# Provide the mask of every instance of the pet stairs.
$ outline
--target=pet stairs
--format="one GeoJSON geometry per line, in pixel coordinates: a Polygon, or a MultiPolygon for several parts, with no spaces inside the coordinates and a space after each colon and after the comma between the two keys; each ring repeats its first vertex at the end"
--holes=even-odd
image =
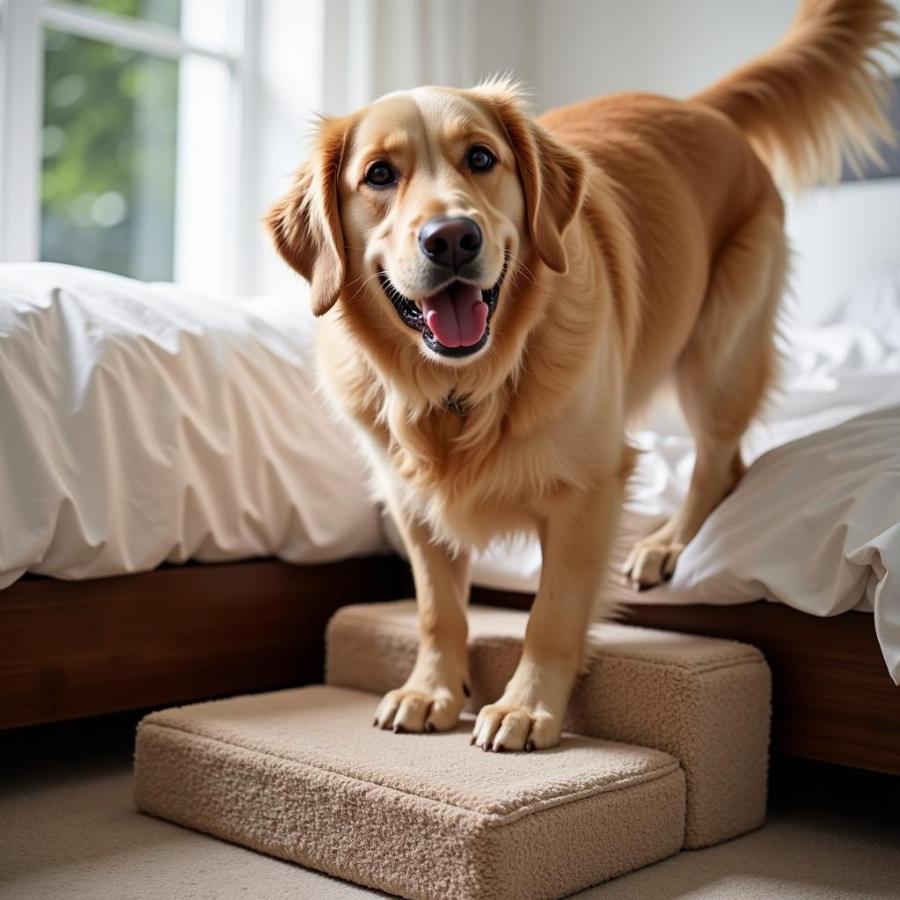
{"type": "Polygon", "coordinates": [[[561,745],[535,753],[481,753],[469,745],[473,711],[498,697],[517,663],[526,614],[483,607],[470,608],[470,675],[473,692],[463,723],[449,734],[398,735],[371,727],[380,694],[402,683],[416,658],[417,626],[413,601],[343,607],[331,620],[327,634],[326,684],[182,707],[148,715],[138,728],[135,797],[142,810],[251,848],[381,890],[411,898],[547,898],[563,896],[687,849],[712,845],[760,826],[765,815],[770,679],[768,667],[757,649],[734,642],[617,625],[593,625],[587,643],[588,669],[576,684],[561,745]]]}

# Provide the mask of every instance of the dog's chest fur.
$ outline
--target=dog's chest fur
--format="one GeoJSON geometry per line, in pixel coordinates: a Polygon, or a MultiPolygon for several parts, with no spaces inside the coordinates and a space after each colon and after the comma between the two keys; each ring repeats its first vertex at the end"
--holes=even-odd
{"type": "Polygon", "coordinates": [[[552,422],[517,435],[510,401],[501,392],[469,408],[463,416],[445,407],[434,407],[412,420],[402,405],[379,407],[370,392],[369,403],[359,403],[360,395],[352,390],[343,394],[341,404],[369,434],[368,445],[378,479],[408,513],[426,522],[437,539],[460,545],[484,546],[498,535],[532,530],[554,502],[571,490],[584,487],[585,474],[592,470],[590,448],[599,444],[588,428],[569,427],[565,433],[552,422]]]}
{"type": "Polygon", "coordinates": [[[428,522],[436,536],[454,542],[483,545],[497,535],[532,528],[545,505],[567,487],[565,465],[561,466],[561,449],[552,435],[524,439],[512,437],[502,418],[486,425],[478,421],[477,414],[461,417],[446,409],[436,409],[414,425],[391,431],[382,447],[382,456],[388,467],[387,473],[406,508],[428,522]]]}

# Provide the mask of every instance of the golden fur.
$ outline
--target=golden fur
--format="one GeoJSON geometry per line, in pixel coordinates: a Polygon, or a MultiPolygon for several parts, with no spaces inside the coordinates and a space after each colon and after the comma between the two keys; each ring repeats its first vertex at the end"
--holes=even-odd
{"type": "Polygon", "coordinates": [[[602,579],[633,454],[625,439],[625,424],[671,375],[698,447],[695,470],[685,506],[662,529],[635,545],[626,572],[636,585],[649,588],[670,575],[681,550],[743,472],[738,445],[775,375],[774,321],[787,267],[782,204],[768,167],[778,155],[799,180],[830,173],[842,150],[867,153],[870,134],[884,130],[879,73],[871,52],[890,38],[891,7],[879,0],[808,0],[780,47],[688,102],[632,93],[600,98],[530,118],[514,85],[498,80],[470,90],[427,88],[389,95],[354,115],[323,121],[312,157],[267,222],[283,257],[311,282],[313,311],[323,316],[317,354],[327,390],[362,433],[383,495],[401,530],[412,561],[420,613],[422,647],[407,684],[384,697],[375,724],[400,730],[447,729],[456,724],[467,676],[465,607],[468,591],[468,552],[500,534],[536,529],[545,558],[541,583],[529,621],[522,661],[502,698],[479,713],[472,741],[485,749],[527,749],[556,745],[602,579]],[[488,289],[508,266],[487,346],[463,361],[438,358],[398,316],[379,281],[380,273],[413,302],[428,294],[416,234],[430,217],[450,213],[473,217],[484,232],[482,288],[488,289]],[[387,159],[400,175],[392,190],[371,190],[362,176],[372,159],[387,159]],[[475,173],[460,163],[474,143],[490,147],[499,162],[488,172],[475,173]]]}

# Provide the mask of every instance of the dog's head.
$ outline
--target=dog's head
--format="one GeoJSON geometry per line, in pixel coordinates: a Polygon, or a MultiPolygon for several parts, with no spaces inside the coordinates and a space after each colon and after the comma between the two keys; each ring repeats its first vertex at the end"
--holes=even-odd
{"type": "Polygon", "coordinates": [[[424,88],[388,95],[355,115],[321,122],[311,159],[299,170],[294,187],[270,212],[266,221],[278,249],[287,262],[311,282],[313,313],[323,315],[341,298],[356,320],[394,341],[402,341],[429,359],[457,365],[477,358],[491,342],[491,330],[513,313],[494,318],[506,295],[504,287],[522,266],[543,266],[560,273],[568,266],[562,237],[581,204],[586,170],[581,157],[560,145],[524,112],[517,91],[504,84],[490,84],[471,90],[424,88]]]}

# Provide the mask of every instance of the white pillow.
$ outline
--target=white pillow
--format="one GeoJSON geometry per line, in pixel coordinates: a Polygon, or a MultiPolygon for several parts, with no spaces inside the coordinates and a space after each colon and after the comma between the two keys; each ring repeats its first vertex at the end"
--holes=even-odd
{"type": "Polygon", "coordinates": [[[770,599],[815,615],[828,616],[854,609],[865,599],[874,611],[876,629],[891,676],[900,684],[900,405],[869,413],[770,450],[754,462],[734,492],[721,503],[680,557],[671,586],[676,590],[689,590],[697,602],[723,603],[770,599]]]}

